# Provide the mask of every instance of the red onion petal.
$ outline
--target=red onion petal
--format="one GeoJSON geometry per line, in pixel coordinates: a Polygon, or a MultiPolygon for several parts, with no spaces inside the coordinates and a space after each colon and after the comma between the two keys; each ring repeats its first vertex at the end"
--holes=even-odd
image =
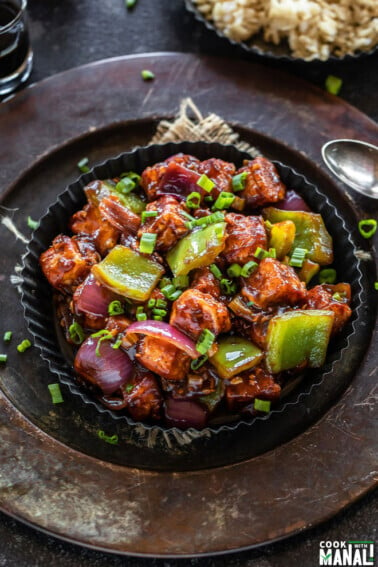
{"type": "Polygon", "coordinates": [[[197,358],[200,354],[196,349],[196,344],[186,335],[168,323],[154,320],[147,320],[133,323],[129,326],[126,332],[126,337],[135,334],[143,334],[164,340],[172,344],[182,350],[192,358],[197,358]]]}
{"type": "Polygon", "coordinates": [[[77,374],[86,381],[96,386],[106,395],[110,395],[120,388],[123,384],[127,383],[133,374],[134,368],[129,356],[122,349],[113,349],[109,340],[103,340],[98,348],[100,356],[96,356],[96,349],[100,338],[95,338],[89,337],[81,345],[76,355],[74,363],[74,368],[77,374]]]}
{"type": "Polygon", "coordinates": [[[108,317],[108,304],[118,297],[116,294],[104,286],[98,283],[91,273],[82,284],[78,287],[73,297],[74,306],[76,314],[84,313],[92,316],[101,317],[108,317]]]}
{"type": "Polygon", "coordinates": [[[207,417],[207,413],[205,409],[194,401],[188,400],[180,400],[169,398],[165,403],[165,415],[167,422],[170,426],[177,427],[181,429],[186,429],[190,427],[193,427],[197,429],[203,429],[206,425],[207,417]]]}
{"type": "Polygon", "coordinates": [[[275,207],[282,210],[293,211],[306,211],[311,212],[311,210],[303,199],[299,194],[292,190],[287,190],[286,194],[284,199],[274,204],[275,207]]]}

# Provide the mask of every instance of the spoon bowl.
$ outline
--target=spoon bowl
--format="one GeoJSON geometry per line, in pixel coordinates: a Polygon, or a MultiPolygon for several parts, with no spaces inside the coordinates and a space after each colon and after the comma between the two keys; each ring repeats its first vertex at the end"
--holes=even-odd
{"type": "Polygon", "coordinates": [[[358,192],[371,198],[378,199],[378,147],[366,142],[356,140],[342,139],[328,141],[321,149],[323,160],[332,173],[347,185],[358,192]]]}

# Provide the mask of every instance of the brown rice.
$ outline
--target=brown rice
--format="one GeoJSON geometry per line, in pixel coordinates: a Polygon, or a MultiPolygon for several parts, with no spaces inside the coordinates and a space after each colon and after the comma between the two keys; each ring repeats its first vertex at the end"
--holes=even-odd
{"type": "Polygon", "coordinates": [[[228,37],[236,41],[247,41],[258,32],[262,32],[265,41],[278,44],[286,39],[294,56],[308,60],[316,58],[324,60],[331,55],[341,56],[358,51],[370,51],[378,42],[378,0],[193,0],[200,12],[228,37]]]}

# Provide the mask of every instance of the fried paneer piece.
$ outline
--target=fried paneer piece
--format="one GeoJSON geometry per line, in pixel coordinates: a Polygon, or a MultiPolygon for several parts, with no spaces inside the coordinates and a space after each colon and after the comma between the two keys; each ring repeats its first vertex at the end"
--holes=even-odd
{"type": "Polygon", "coordinates": [[[212,180],[216,184],[216,188],[213,189],[210,195],[216,198],[220,192],[232,192],[232,178],[235,174],[236,169],[234,164],[215,158],[210,158],[210,159],[203,161],[199,164],[198,171],[200,174],[204,174],[212,180]]]}
{"type": "Polygon", "coordinates": [[[275,401],[280,397],[281,389],[280,385],[275,382],[274,377],[263,369],[258,367],[247,377],[236,377],[232,379],[230,384],[226,386],[226,399],[227,405],[230,410],[237,411],[253,403],[255,398],[266,400],[275,401]]]}
{"type": "Polygon", "coordinates": [[[79,284],[82,283],[89,273],[92,266],[100,261],[100,257],[91,238],[84,235],[80,235],[69,237],[60,233],[53,241],[51,246],[44,252],[40,255],[40,264],[45,276],[53,287],[65,293],[72,293],[79,284]]]}
{"type": "Polygon", "coordinates": [[[246,184],[244,190],[237,195],[246,199],[247,204],[251,207],[259,207],[270,203],[279,201],[283,199],[285,195],[286,188],[280,179],[275,166],[268,159],[259,156],[254,159],[238,170],[237,173],[247,172],[246,184]]]}
{"type": "Polygon", "coordinates": [[[185,168],[196,172],[200,161],[193,156],[180,153],[169,158],[165,161],[146,168],[141,175],[141,185],[148,197],[149,201],[155,200],[158,192],[161,188],[161,183],[169,165],[169,164],[174,163],[185,168]]]}
{"type": "Polygon", "coordinates": [[[222,254],[230,264],[235,263],[242,265],[249,261],[254,259],[254,253],[258,247],[263,249],[267,249],[268,245],[267,235],[265,230],[265,226],[261,216],[249,216],[233,213],[228,213],[226,217],[227,226],[226,230],[227,236],[224,250],[222,254]]]}
{"type": "Polygon", "coordinates": [[[183,380],[186,376],[189,370],[191,359],[187,354],[170,343],[166,341],[157,338],[146,336],[138,343],[137,348],[136,357],[143,366],[168,380],[183,380]]]}
{"type": "Polygon", "coordinates": [[[73,233],[78,234],[83,234],[91,236],[93,239],[96,247],[102,256],[106,255],[118,242],[120,231],[109,223],[101,214],[98,207],[90,203],[84,206],[84,208],[72,215],[69,226],[73,233]]]}
{"type": "Polygon", "coordinates": [[[330,285],[326,284],[318,285],[308,291],[306,302],[307,309],[316,309],[329,310],[333,311],[335,315],[333,321],[332,334],[336,334],[341,331],[353,312],[349,306],[351,295],[350,285],[343,283],[344,284],[330,285]],[[336,299],[333,297],[336,293],[336,299]]]}
{"type": "Polygon", "coordinates": [[[156,420],[160,419],[163,399],[156,377],[150,372],[144,373],[136,374],[132,380],[128,385],[125,396],[126,407],[130,415],[134,420],[139,421],[151,419],[156,420]]]}
{"type": "Polygon", "coordinates": [[[241,291],[241,293],[245,300],[254,302],[258,308],[265,309],[273,305],[295,305],[304,301],[307,295],[307,291],[304,282],[300,281],[294,269],[281,263],[277,260],[272,258],[265,258],[260,263],[256,271],[249,277],[241,291]]]}
{"type": "Polygon", "coordinates": [[[202,293],[211,295],[214,299],[219,299],[221,295],[221,290],[219,281],[210,270],[208,267],[198,268],[194,273],[194,276],[191,284],[191,288],[202,292],[202,293]]]}
{"type": "Polygon", "coordinates": [[[173,303],[170,320],[170,324],[182,331],[195,340],[197,340],[204,329],[208,329],[216,335],[231,330],[231,322],[228,310],[225,305],[208,294],[202,292],[197,289],[188,289],[182,293],[180,297],[173,303]]]}
{"type": "Polygon", "coordinates": [[[148,204],[146,208],[147,211],[157,211],[157,216],[148,218],[139,230],[138,235],[140,239],[145,232],[157,234],[156,249],[160,251],[168,251],[171,247],[175,245],[178,240],[188,232],[186,225],[187,219],[182,215],[183,207],[175,198],[169,195],[165,195],[153,202],[148,204]]]}
{"type": "Polygon", "coordinates": [[[108,196],[103,198],[100,203],[99,208],[101,215],[113,226],[121,232],[126,232],[129,234],[136,234],[140,226],[140,217],[120,202],[117,196],[113,195],[108,196]]]}

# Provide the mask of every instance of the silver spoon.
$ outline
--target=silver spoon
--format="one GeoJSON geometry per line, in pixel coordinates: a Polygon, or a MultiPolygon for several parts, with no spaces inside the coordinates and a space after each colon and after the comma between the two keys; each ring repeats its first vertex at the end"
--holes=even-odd
{"type": "Polygon", "coordinates": [[[325,163],[336,177],[353,189],[366,196],[376,199],[378,199],[378,147],[372,144],[356,140],[342,139],[328,141],[321,149],[323,159],[325,163]]]}

